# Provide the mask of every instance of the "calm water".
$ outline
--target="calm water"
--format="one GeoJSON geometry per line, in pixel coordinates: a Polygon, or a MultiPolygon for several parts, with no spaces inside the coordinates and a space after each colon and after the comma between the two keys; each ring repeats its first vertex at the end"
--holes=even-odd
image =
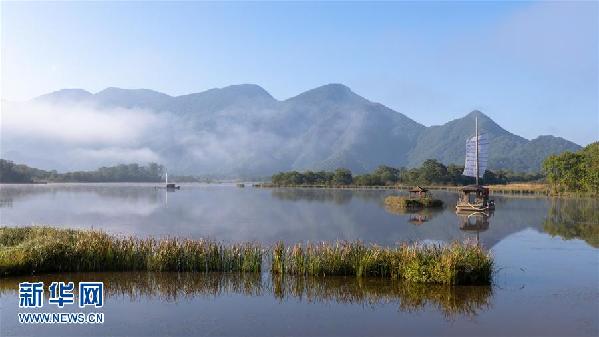
{"type": "MultiPolygon", "coordinates": [[[[47,282],[59,279],[71,281],[86,280],[106,282],[105,324],[101,326],[22,326],[17,323],[18,301],[16,290],[18,282],[36,277],[0,279],[0,335],[308,335],[452,335],[599,336],[599,201],[594,199],[557,199],[526,197],[495,196],[497,210],[489,217],[458,217],[453,211],[456,195],[448,192],[436,192],[447,204],[444,210],[414,214],[404,214],[384,208],[382,199],[392,191],[370,191],[238,188],[224,185],[184,185],[180,191],[169,194],[150,185],[95,185],[3,185],[0,189],[0,223],[4,225],[44,224],[53,226],[103,229],[112,233],[151,236],[207,237],[223,241],[259,241],[267,244],[280,240],[289,242],[356,239],[386,245],[402,241],[424,240],[428,241],[477,240],[494,253],[497,272],[491,287],[454,287],[420,286],[375,279],[334,278],[322,279],[273,278],[269,275],[255,275],[122,273],[55,275],[37,277],[47,282]]],[[[46,305],[44,311],[55,310],[46,305]]]]}

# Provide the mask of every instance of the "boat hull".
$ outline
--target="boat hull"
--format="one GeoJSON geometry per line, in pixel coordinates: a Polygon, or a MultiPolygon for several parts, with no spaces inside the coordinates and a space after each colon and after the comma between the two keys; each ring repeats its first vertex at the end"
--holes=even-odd
{"type": "Polygon", "coordinates": [[[490,205],[485,205],[465,204],[458,204],[457,206],[456,204],[456,209],[458,212],[463,211],[471,211],[484,212],[489,211],[494,209],[494,206],[490,205]]]}

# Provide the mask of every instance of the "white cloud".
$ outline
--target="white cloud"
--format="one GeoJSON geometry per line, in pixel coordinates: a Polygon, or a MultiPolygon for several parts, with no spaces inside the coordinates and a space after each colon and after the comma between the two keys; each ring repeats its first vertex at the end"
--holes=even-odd
{"type": "Polygon", "coordinates": [[[146,147],[140,148],[110,147],[106,148],[94,149],[81,148],[75,149],[71,151],[70,155],[74,156],[83,160],[90,160],[94,162],[103,162],[107,163],[124,162],[122,161],[131,162],[145,163],[150,162],[160,162],[160,156],[152,150],[146,147]]]}
{"type": "Polygon", "coordinates": [[[141,110],[116,108],[110,109],[100,109],[90,104],[53,104],[37,102],[11,103],[2,102],[2,131],[9,136],[24,137],[31,139],[58,141],[73,144],[104,144],[108,145],[129,144],[140,139],[143,134],[159,123],[159,118],[154,114],[141,110]]]}
{"type": "Polygon", "coordinates": [[[26,102],[2,102],[0,121],[1,138],[0,157],[9,159],[45,169],[71,170],[94,169],[100,166],[135,162],[139,163],[160,162],[160,156],[146,143],[149,138],[155,139],[157,132],[165,123],[166,116],[139,109],[111,108],[100,108],[89,103],[79,103],[57,104],[35,101],[26,102]]]}

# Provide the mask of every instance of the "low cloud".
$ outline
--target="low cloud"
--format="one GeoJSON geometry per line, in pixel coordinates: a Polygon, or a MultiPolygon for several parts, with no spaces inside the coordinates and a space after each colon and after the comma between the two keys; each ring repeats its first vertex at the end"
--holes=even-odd
{"type": "Polygon", "coordinates": [[[59,171],[86,170],[123,163],[141,163],[156,162],[166,165],[173,173],[198,174],[217,174],[226,175],[238,172],[255,172],[274,165],[277,151],[284,147],[284,140],[266,127],[247,121],[257,116],[243,116],[243,111],[236,109],[220,111],[211,116],[209,123],[203,124],[200,111],[184,116],[175,113],[145,109],[100,106],[89,102],[47,102],[35,101],[2,103],[0,157],[44,169],[55,169],[59,171]]]}
{"type": "Polygon", "coordinates": [[[160,161],[160,156],[145,144],[148,137],[163,125],[165,116],[141,109],[101,108],[89,103],[78,103],[60,104],[35,101],[27,102],[2,102],[0,157],[9,159],[46,169],[70,170],[87,169],[94,169],[102,165],[110,165],[127,162],[136,162],[143,163],[160,161]]]}
{"type": "Polygon", "coordinates": [[[140,148],[108,147],[110,148],[90,149],[81,148],[73,150],[70,154],[75,157],[79,158],[82,160],[89,160],[95,162],[111,162],[113,163],[126,161],[129,162],[139,162],[143,163],[152,162],[160,162],[160,156],[152,150],[146,147],[140,148]]]}
{"type": "Polygon", "coordinates": [[[17,103],[3,102],[2,107],[2,132],[12,137],[26,137],[30,139],[48,140],[74,144],[101,144],[110,145],[127,144],[138,141],[148,129],[155,127],[159,123],[159,119],[156,115],[142,110],[117,108],[107,109],[101,109],[91,104],[86,103],[62,104],[57,104],[34,102],[17,103]]]}

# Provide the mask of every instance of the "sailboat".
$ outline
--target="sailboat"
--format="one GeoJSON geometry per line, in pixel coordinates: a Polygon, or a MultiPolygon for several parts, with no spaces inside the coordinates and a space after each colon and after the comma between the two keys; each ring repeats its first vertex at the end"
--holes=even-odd
{"type": "Polygon", "coordinates": [[[180,189],[180,186],[179,186],[174,183],[168,183],[168,173],[165,169],[165,177],[166,189],[168,190],[172,190],[172,191],[180,189]]]}
{"type": "Polygon", "coordinates": [[[475,121],[475,136],[470,138],[466,142],[466,153],[465,166],[463,175],[468,176],[475,177],[476,181],[475,185],[464,186],[461,190],[459,199],[456,206],[457,212],[464,211],[485,212],[495,209],[494,201],[489,199],[489,188],[479,185],[479,178],[483,176],[487,166],[488,152],[489,143],[486,134],[479,134],[478,125],[478,119],[476,116],[475,121]]]}

